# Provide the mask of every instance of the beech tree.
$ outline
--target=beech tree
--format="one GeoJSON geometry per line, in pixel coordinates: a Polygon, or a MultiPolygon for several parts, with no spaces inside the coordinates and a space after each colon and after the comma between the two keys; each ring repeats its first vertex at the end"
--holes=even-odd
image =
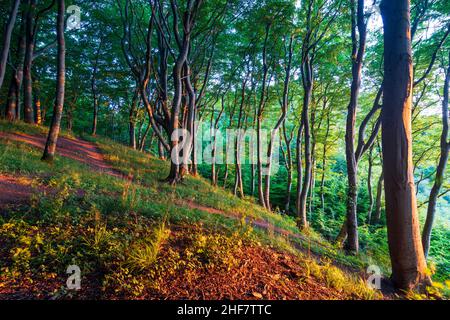
{"type": "Polygon", "coordinates": [[[58,138],[61,126],[61,121],[64,103],[65,93],[65,58],[66,50],[65,45],[64,28],[65,0],[57,0],[57,8],[58,12],[57,17],[57,41],[58,45],[57,60],[57,70],[56,93],[56,97],[54,106],[52,119],[42,160],[49,161],[53,161],[55,155],[58,138]]]}
{"type": "Polygon", "coordinates": [[[392,279],[399,288],[410,289],[428,281],[427,267],[421,241],[413,174],[411,128],[411,112],[413,83],[410,18],[410,0],[391,1],[383,0],[380,6],[384,28],[384,74],[382,120],[382,137],[383,165],[386,205],[386,212],[389,248],[392,266],[392,279]]]}

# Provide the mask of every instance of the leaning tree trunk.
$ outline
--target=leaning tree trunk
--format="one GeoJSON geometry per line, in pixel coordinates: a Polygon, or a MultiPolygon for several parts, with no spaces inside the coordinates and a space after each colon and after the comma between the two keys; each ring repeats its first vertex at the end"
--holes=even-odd
{"type": "Polygon", "coordinates": [[[8,55],[10,47],[12,33],[16,19],[19,7],[20,0],[16,0],[13,2],[13,6],[4,30],[3,48],[0,54],[0,88],[1,90],[5,74],[8,55]]]}
{"type": "Polygon", "coordinates": [[[411,289],[429,282],[426,263],[420,235],[413,172],[411,122],[412,90],[412,81],[413,77],[410,22],[410,0],[383,0],[380,5],[384,28],[384,84],[382,118],[382,144],[388,241],[392,268],[392,279],[396,287],[403,289],[411,289]]]}
{"type": "Polygon", "coordinates": [[[450,142],[447,141],[449,128],[449,96],[450,74],[450,52],[449,55],[449,65],[446,74],[444,86],[444,98],[442,104],[442,122],[443,126],[441,135],[440,148],[440,157],[433,186],[430,193],[426,219],[422,234],[422,240],[425,257],[427,257],[429,252],[432,229],[435,215],[436,205],[439,193],[443,183],[450,149],[450,142]]]}
{"type": "Polygon", "coordinates": [[[57,57],[57,73],[56,96],[52,120],[42,160],[48,161],[52,161],[54,157],[59,133],[60,132],[61,120],[63,111],[65,88],[65,51],[64,24],[65,4],[64,0],[57,0],[58,7],[57,24],[57,40],[58,44],[57,57]]]}

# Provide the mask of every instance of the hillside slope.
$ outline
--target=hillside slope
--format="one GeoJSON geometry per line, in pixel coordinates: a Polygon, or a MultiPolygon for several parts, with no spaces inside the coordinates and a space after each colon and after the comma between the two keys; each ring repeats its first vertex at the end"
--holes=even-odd
{"type": "Polygon", "coordinates": [[[45,128],[0,122],[0,298],[75,299],[133,298],[138,299],[375,299],[382,298],[379,293],[366,287],[364,269],[368,262],[352,257],[346,257],[331,245],[312,232],[307,235],[299,234],[292,218],[265,211],[250,199],[238,199],[223,189],[213,187],[203,178],[190,177],[174,188],[161,181],[168,172],[168,163],[102,138],[85,137],[79,140],[64,133],[58,147],[58,156],[53,165],[40,161],[45,134],[45,128]],[[81,290],[75,291],[66,289],[67,269],[72,264],[81,269],[81,290]]]}

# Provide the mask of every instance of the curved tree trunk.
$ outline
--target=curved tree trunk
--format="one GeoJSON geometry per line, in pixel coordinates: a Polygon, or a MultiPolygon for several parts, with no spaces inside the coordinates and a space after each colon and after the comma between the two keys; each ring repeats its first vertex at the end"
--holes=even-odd
{"type": "Polygon", "coordinates": [[[413,75],[410,24],[410,0],[383,0],[380,5],[384,28],[384,84],[382,118],[382,143],[386,206],[387,230],[392,269],[392,279],[396,287],[403,289],[412,289],[424,283],[430,283],[420,235],[413,171],[411,125],[411,115],[413,75]]]}

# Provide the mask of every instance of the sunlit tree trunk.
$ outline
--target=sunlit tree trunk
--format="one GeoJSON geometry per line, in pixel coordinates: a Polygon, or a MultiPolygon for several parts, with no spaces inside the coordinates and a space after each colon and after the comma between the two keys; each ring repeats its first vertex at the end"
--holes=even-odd
{"type": "Polygon", "coordinates": [[[426,263],[420,235],[413,172],[411,126],[411,115],[413,75],[410,24],[410,0],[383,0],[380,5],[384,28],[384,86],[382,116],[382,144],[387,226],[389,248],[392,268],[392,279],[397,288],[408,289],[414,288],[421,284],[429,282],[426,263]]]}

